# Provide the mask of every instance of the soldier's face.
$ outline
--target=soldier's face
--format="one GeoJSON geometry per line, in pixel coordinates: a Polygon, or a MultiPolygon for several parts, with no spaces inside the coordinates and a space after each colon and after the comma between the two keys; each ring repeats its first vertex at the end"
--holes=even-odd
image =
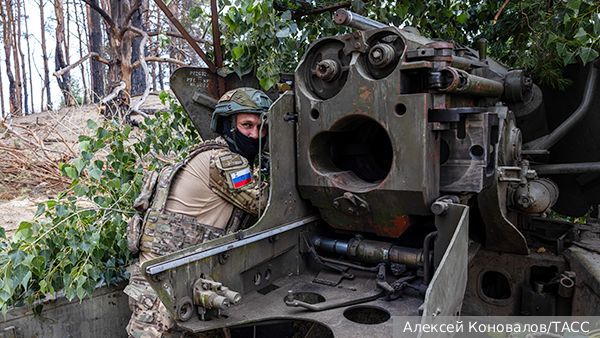
{"type": "MultiPolygon", "coordinates": [[[[237,115],[236,122],[237,128],[241,133],[250,138],[254,139],[258,139],[260,131],[261,123],[260,114],[244,113],[240,113],[237,115]]],[[[262,138],[266,136],[267,130],[266,126],[262,128],[262,133],[260,137],[262,138]]]]}

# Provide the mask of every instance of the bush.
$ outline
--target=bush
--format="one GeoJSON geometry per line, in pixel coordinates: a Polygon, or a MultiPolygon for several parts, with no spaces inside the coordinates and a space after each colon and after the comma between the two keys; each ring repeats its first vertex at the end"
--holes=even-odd
{"type": "MultiPolygon", "coordinates": [[[[132,258],[127,246],[125,230],[128,218],[134,214],[132,205],[140,190],[144,170],[157,170],[163,163],[176,162],[187,156],[187,150],[201,139],[181,107],[163,91],[160,99],[170,105],[170,112],[160,112],[140,123],[141,131],[132,131],[132,127],[113,120],[99,124],[91,120],[86,123],[93,131],[92,136],[80,136],[78,145],[82,156],[60,166],[62,173],[72,179],[71,187],[52,200],[39,204],[35,218],[30,222],[22,222],[10,241],[6,241],[4,229],[0,227],[0,237],[5,239],[0,245],[0,307],[4,316],[10,306],[20,306],[26,302],[30,304],[60,290],[71,300],[76,296],[82,299],[86,295],[92,297],[95,287],[103,283],[111,284],[126,277],[125,270],[132,258]]],[[[38,315],[42,308],[41,302],[33,309],[38,315]]]]}

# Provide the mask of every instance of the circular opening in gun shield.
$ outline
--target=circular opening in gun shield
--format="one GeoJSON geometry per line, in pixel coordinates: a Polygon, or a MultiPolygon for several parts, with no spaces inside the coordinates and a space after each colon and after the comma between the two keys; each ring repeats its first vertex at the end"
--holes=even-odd
{"type": "Polygon", "coordinates": [[[318,110],[316,109],[311,109],[309,113],[310,116],[312,120],[317,120],[320,116],[320,114],[318,110]]]}
{"type": "Polygon", "coordinates": [[[345,310],[343,314],[345,318],[353,322],[361,324],[366,324],[370,325],[383,323],[390,319],[390,314],[385,310],[377,307],[369,306],[357,306],[345,310]]]}
{"type": "Polygon", "coordinates": [[[510,283],[506,275],[497,271],[487,271],[482,276],[480,285],[482,294],[494,300],[502,300],[509,299],[511,295],[510,283]]]}
{"type": "Polygon", "coordinates": [[[484,153],[484,149],[482,146],[478,145],[474,145],[470,148],[469,153],[470,151],[470,156],[474,159],[479,159],[483,157],[484,153]]]}
{"type": "Polygon", "coordinates": [[[313,138],[309,147],[310,158],[316,170],[321,174],[326,176],[337,185],[348,190],[354,190],[359,187],[364,189],[374,187],[384,180],[390,172],[394,157],[392,144],[388,133],[378,122],[371,118],[363,115],[352,115],[338,121],[327,131],[320,133],[313,138]]]}
{"type": "Polygon", "coordinates": [[[406,106],[402,103],[398,103],[394,108],[394,112],[396,115],[397,116],[404,116],[407,110],[406,106]]]}

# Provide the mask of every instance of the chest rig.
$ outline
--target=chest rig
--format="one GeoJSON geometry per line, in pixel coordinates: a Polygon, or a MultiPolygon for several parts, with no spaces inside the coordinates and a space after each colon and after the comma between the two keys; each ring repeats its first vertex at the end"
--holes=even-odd
{"type": "Polygon", "coordinates": [[[134,252],[138,250],[164,255],[196,245],[208,240],[211,240],[236,231],[244,223],[247,213],[240,209],[235,207],[225,229],[216,228],[212,226],[198,222],[196,218],[176,213],[164,211],[172,181],[178,172],[193,158],[201,152],[217,149],[229,149],[226,145],[215,140],[206,141],[194,148],[184,160],[174,165],[170,165],[162,169],[160,173],[152,171],[146,173],[141,192],[134,204],[134,208],[141,213],[146,212],[143,220],[139,213],[132,218],[128,225],[128,244],[130,251],[134,252]]]}

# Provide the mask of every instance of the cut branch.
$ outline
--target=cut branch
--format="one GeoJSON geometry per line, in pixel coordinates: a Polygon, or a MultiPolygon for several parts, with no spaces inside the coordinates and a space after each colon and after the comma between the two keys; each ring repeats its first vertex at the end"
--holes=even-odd
{"type": "Polygon", "coordinates": [[[103,104],[105,104],[113,99],[118,95],[120,91],[124,90],[126,87],[126,83],[122,81],[121,81],[119,85],[113,91],[113,92],[106,96],[101,102],[103,104]]]}
{"type": "Polygon", "coordinates": [[[53,74],[54,76],[58,77],[78,66],[83,62],[89,58],[91,57],[95,60],[105,64],[109,66],[109,61],[102,58],[97,54],[99,53],[92,52],[90,53],[89,53],[78,61],[73,64],[61,69],[53,74]]]}
{"type": "Polygon", "coordinates": [[[101,15],[102,17],[112,29],[116,29],[116,25],[108,13],[107,13],[101,8],[96,4],[94,3],[89,0],[83,0],[85,3],[101,15]]]}
{"type": "Polygon", "coordinates": [[[43,152],[43,158],[50,162],[51,161],[48,155],[47,154],[47,150],[51,150],[42,146],[31,141],[24,137],[19,133],[12,129],[10,125],[7,125],[4,121],[0,123],[9,131],[14,135],[28,144],[35,147],[39,147],[43,152]]]}

